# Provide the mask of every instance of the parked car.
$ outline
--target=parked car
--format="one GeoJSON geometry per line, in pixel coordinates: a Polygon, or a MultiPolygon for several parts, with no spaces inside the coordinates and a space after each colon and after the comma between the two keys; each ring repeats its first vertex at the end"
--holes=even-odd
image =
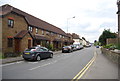
{"type": "Polygon", "coordinates": [[[73,51],[76,51],[77,49],[77,45],[75,44],[73,44],[73,51]]]}
{"type": "Polygon", "coordinates": [[[78,44],[74,44],[76,45],[76,49],[78,50],[83,49],[83,45],[78,44]]]}
{"type": "Polygon", "coordinates": [[[74,48],[75,46],[74,50],[78,50],[83,49],[83,45],[78,44],[74,44],[74,48]]]}
{"type": "Polygon", "coordinates": [[[23,53],[23,58],[26,60],[35,60],[39,61],[43,58],[48,58],[48,57],[52,58],[53,56],[53,52],[46,48],[44,47],[36,46],[34,47],[30,47],[32,48],[26,49],[23,53]]]}
{"type": "Polygon", "coordinates": [[[66,52],[70,52],[69,53],[73,51],[72,47],[70,46],[64,46],[62,49],[62,53],[66,52]]]}

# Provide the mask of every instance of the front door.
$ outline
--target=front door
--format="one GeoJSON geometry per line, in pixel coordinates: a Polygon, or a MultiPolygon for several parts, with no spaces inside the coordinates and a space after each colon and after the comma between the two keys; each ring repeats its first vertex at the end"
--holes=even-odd
{"type": "Polygon", "coordinates": [[[31,39],[28,39],[28,48],[32,47],[31,46],[31,39]]]}
{"type": "Polygon", "coordinates": [[[20,52],[20,39],[15,39],[15,52],[20,52]]]}

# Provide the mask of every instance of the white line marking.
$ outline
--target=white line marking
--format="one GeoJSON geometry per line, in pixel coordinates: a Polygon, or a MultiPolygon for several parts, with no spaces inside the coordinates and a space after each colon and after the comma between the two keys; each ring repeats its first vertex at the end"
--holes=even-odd
{"type": "Polygon", "coordinates": [[[39,66],[29,69],[30,70],[32,70],[42,67],[49,65],[51,63],[47,63],[49,64],[46,64],[39,66]]]}
{"type": "Polygon", "coordinates": [[[17,62],[5,64],[0,65],[0,67],[11,65],[15,64],[19,64],[25,61],[19,61],[17,62]]]}
{"type": "Polygon", "coordinates": [[[27,63],[34,64],[39,63],[37,62],[29,62],[27,63]]]}
{"type": "Polygon", "coordinates": [[[16,64],[14,63],[8,63],[10,64],[6,64],[0,65],[0,67],[11,65],[16,64]]]}
{"type": "Polygon", "coordinates": [[[57,62],[57,60],[54,61],[40,66],[38,66],[27,70],[34,70],[41,67],[44,67],[48,65],[53,64],[57,62]]]}
{"type": "Polygon", "coordinates": [[[25,61],[17,61],[16,63],[18,64],[23,62],[25,61]]]}

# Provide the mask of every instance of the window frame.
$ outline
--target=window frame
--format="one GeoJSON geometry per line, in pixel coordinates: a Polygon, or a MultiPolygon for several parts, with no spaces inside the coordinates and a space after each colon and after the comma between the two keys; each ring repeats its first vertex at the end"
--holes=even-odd
{"type": "Polygon", "coordinates": [[[13,38],[7,38],[7,46],[9,47],[13,47],[13,38]]]}
{"type": "Polygon", "coordinates": [[[33,27],[32,26],[28,26],[28,30],[31,32],[33,32],[33,27]]]}
{"type": "Polygon", "coordinates": [[[14,26],[14,20],[12,19],[8,19],[8,27],[13,28],[14,26]]]}
{"type": "Polygon", "coordinates": [[[36,28],[36,34],[38,34],[38,28],[36,28]]]}
{"type": "Polygon", "coordinates": [[[44,30],[42,30],[42,35],[44,35],[44,30]]]}

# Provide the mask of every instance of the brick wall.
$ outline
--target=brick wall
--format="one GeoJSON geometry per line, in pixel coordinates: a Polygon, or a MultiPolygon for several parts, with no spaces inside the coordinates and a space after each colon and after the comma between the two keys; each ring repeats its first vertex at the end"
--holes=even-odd
{"type": "Polygon", "coordinates": [[[118,42],[118,38],[110,38],[106,40],[107,42],[107,44],[117,44],[118,42]]]}
{"type": "Polygon", "coordinates": [[[13,37],[22,30],[27,30],[28,25],[27,24],[24,18],[24,17],[11,13],[7,15],[2,18],[2,49],[3,53],[8,52],[14,52],[15,51],[14,46],[14,40],[13,43],[13,47],[8,47],[7,40],[8,42],[7,38],[8,36],[12,36],[13,37]],[[14,22],[14,24],[13,28],[8,27],[8,21],[9,17],[13,18],[14,22]]]}
{"type": "Polygon", "coordinates": [[[101,50],[102,54],[106,55],[110,60],[116,63],[119,63],[120,65],[120,52],[114,51],[115,50],[110,50],[103,48],[101,48],[101,50]]]}

